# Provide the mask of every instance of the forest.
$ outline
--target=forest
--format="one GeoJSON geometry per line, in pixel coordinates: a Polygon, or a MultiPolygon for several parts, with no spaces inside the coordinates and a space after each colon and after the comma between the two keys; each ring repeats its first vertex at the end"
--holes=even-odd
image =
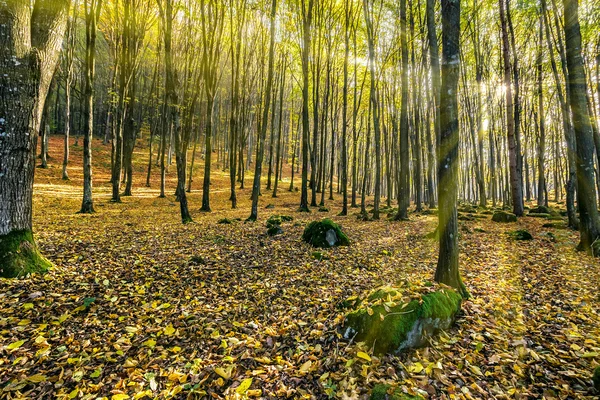
{"type": "Polygon", "coordinates": [[[600,391],[600,0],[0,0],[0,399],[393,399],[596,399],[600,391]]]}

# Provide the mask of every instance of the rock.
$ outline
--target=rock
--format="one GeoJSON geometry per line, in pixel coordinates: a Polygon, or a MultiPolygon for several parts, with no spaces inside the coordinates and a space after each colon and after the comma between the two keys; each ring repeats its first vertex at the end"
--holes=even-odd
{"type": "Polygon", "coordinates": [[[227,218],[223,218],[219,220],[218,219],[218,224],[232,224],[233,222],[233,220],[227,218]]]}
{"type": "Polygon", "coordinates": [[[458,215],[458,220],[465,221],[473,221],[476,219],[472,216],[474,215],[467,214],[464,214],[459,212],[458,215]]]}
{"type": "Polygon", "coordinates": [[[315,247],[328,248],[338,246],[346,246],[350,244],[348,237],[343,233],[339,225],[338,225],[331,220],[326,218],[320,221],[313,221],[306,227],[302,236],[303,240],[315,247]]]}
{"type": "Polygon", "coordinates": [[[517,218],[515,214],[509,212],[503,211],[497,211],[493,214],[492,219],[492,221],[497,222],[503,223],[516,222],[517,218]]]}
{"type": "Polygon", "coordinates": [[[318,210],[320,212],[329,212],[329,209],[328,208],[324,206],[320,206],[318,210]]]}
{"type": "Polygon", "coordinates": [[[551,217],[552,216],[548,213],[535,213],[531,212],[526,215],[529,217],[538,218],[542,218],[547,219],[551,217]]]}
{"type": "Polygon", "coordinates": [[[533,238],[531,234],[526,230],[521,229],[511,232],[509,232],[509,235],[514,239],[519,241],[532,240],[533,238]]]}
{"type": "Polygon", "coordinates": [[[554,222],[550,222],[542,225],[543,228],[563,229],[567,229],[568,227],[566,223],[560,222],[562,223],[554,222]]]}
{"type": "Polygon", "coordinates": [[[594,386],[597,391],[600,391],[600,366],[597,366],[594,371],[593,378],[592,378],[594,386]]]}
{"type": "Polygon", "coordinates": [[[394,388],[393,386],[385,384],[377,384],[373,389],[369,398],[371,400],[421,400],[425,398],[420,395],[412,395],[402,392],[399,387],[394,388]]]}
{"type": "Polygon", "coordinates": [[[268,236],[274,236],[280,234],[284,232],[280,225],[285,221],[286,222],[294,220],[291,216],[281,215],[271,215],[266,222],[267,232],[268,236]]]}
{"type": "Polygon", "coordinates": [[[427,344],[427,338],[441,330],[449,328],[453,323],[462,303],[462,296],[453,289],[442,285],[413,289],[409,288],[405,289],[385,287],[372,292],[365,300],[358,303],[354,310],[347,314],[342,330],[343,338],[366,342],[369,347],[373,346],[377,354],[388,353],[397,354],[405,349],[419,347],[427,344]]]}
{"type": "Polygon", "coordinates": [[[551,208],[541,205],[543,206],[538,206],[530,209],[529,212],[529,214],[535,213],[540,214],[544,214],[557,215],[557,212],[551,208]]]}

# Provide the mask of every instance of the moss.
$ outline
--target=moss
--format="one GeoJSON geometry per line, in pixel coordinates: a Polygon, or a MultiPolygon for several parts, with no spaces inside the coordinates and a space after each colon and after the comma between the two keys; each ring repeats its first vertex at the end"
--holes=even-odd
{"type": "Polygon", "coordinates": [[[51,262],[44,258],[39,252],[34,240],[31,230],[20,230],[18,231],[13,231],[6,235],[0,235],[0,276],[10,278],[25,276],[32,273],[43,273],[53,266],[51,262]]]}
{"type": "Polygon", "coordinates": [[[562,229],[567,229],[567,224],[562,222],[550,222],[542,225],[543,228],[562,229]]]}
{"type": "Polygon", "coordinates": [[[344,336],[350,337],[354,336],[354,340],[366,342],[369,346],[373,346],[376,353],[395,353],[405,348],[418,346],[423,344],[425,337],[450,324],[459,310],[462,300],[462,296],[454,290],[444,288],[436,290],[428,287],[428,292],[416,298],[396,304],[392,301],[402,296],[402,291],[393,288],[385,287],[376,290],[369,295],[364,303],[359,300],[355,301],[357,308],[346,316],[344,336]],[[416,326],[418,320],[420,324],[416,326]]]}
{"type": "Polygon", "coordinates": [[[504,223],[515,222],[517,221],[517,218],[515,214],[504,211],[497,211],[493,214],[492,219],[493,220],[491,221],[504,223]]]}
{"type": "Polygon", "coordinates": [[[315,247],[326,248],[332,247],[327,240],[327,231],[334,230],[337,240],[332,246],[346,246],[350,244],[348,237],[343,233],[340,226],[327,218],[320,221],[313,221],[306,227],[302,237],[303,240],[315,247]]]}
{"type": "Polygon", "coordinates": [[[527,214],[528,217],[539,218],[547,219],[551,217],[552,216],[548,213],[539,213],[531,212],[527,214]]]}
{"type": "Polygon", "coordinates": [[[395,388],[390,385],[386,384],[377,384],[372,390],[371,394],[369,398],[371,400],[421,400],[425,398],[419,395],[412,395],[402,392],[399,388],[395,388]]]}
{"type": "Polygon", "coordinates": [[[328,208],[324,206],[320,206],[318,210],[320,212],[329,212],[329,209],[328,208]]]}
{"type": "Polygon", "coordinates": [[[594,386],[597,391],[600,391],[600,366],[597,366],[594,371],[593,378],[592,378],[594,386]]]}
{"type": "Polygon", "coordinates": [[[534,213],[544,214],[557,215],[557,212],[551,208],[541,205],[543,206],[537,206],[529,210],[529,214],[534,213]]]}
{"type": "Polygon", "coordinates": [[[526,230],[520,229],[522,230],[518,230],[510,232],[509,231],[509,235],[515,240],[523,241],[524,240],[532,240],[533,238],[531,234],[526,230]]]}
{"type": "Polygon", "coordinates": [[[233,222],[234,221],[228,218],[221,218],[223,219],[218,220],[218,224],[232,224],[233,222]]]}
{"type": "Polygon", "coordinates": [[[273,236],[278,235],[283,233],[283,231],[280,226],[276,225],[268,227],[267,232],[267,233],[269,236],[273,236]]]}

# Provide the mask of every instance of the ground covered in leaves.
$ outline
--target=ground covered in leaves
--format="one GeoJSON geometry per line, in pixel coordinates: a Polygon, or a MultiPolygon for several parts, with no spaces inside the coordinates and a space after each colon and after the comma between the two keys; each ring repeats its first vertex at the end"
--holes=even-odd
{"type": "Polygon", "coordinates": [[[328,212],[297,213],[299,194],[287,191],[289,179],[280,185],[280,197],[273,199],[267,191],[261,198],[258,222],[243,224],[249,213],[250,188],[238,192],[239,210],[229,210],[227,172],[215,171],[211,196],[213,213],[199,213],[201,201],[201,174],[195,180],[189,202],[195,223],[182,225],[173,194],[175,167],[169,173],[169,197],[158,199],[157,171],[151,188],[144,188],[145,150],[136,151],[134,196],[124,198],[121,204],[110,203],[108,179],[109,147],[95,142],[95,215],[79,215],[81,188],[81,147],[73,146],[69,183],[60,180],[60,138],[51,138],[50,169],[36,171],[34,227],[39,247],[56,266],[48,275],[0,282],[0,398],[134,399],[139,398],[366,398],[376,383],[391,383],[402,391],[432,399],[511,398],[573,399],[598,397],[590,384],[594,367],[600,364],[600,267],[598,261],[574,251],[578,234],[568,230],[542,227],[546,219],[524,217],[516,223],[500,224],[491,222],[490,215],[461,222],[461,272],[473,299],[467,301],[454,329],[432,339],[429,347],[393,356],[376,357],[368,347],[342,339],[339,330],[344,314],[340,301],[380,286],[406,281],[423,284],[432,278],[437,256],[437,243],[425,236],[436,228],[436,216],[412,213],[408,222],[360,221],[353,215],[338,218],[340,197],[327,203],[328,212]],[[315,251],[300,239],[304,228],[310,221],[326,216],[339,223],[352,241],[351,246],[315,251]],[[273,214],[291,215],[294,220],[280,224],[285,233],[270,237],[264,222],[273,214]],[[527,228],[534,240],[517,241],[508,233],[527,228]]]}

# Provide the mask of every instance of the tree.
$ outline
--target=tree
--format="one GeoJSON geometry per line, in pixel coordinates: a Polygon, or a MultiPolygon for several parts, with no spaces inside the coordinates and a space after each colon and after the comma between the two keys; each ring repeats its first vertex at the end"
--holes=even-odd
{"type": "Polygon", "coordinates": [[[38,0],[31,2],[16,0],[7,0],[0,3],[0,65],[0,152],[3,156],[0,160],[0,275],[7,277],[21,276],[31,272],[46,270],[51,265],[39,252],[32,233],[32,201],[35,164],[36,138],[40,130],[41,118],[50,83],[56,67],[67,24],[70,0],[38,0]]]}
{"type": "Polygon", "coordinates": [[[568,85],[570,89],[570,106],[575,134],[577,151],[577,194],[580,222],[580,242],[577,249],[600,256],[600,246],[595,246],[593,252],[592,245],[600,238],[600,222],[596,200],[596,193],[594,185],[594,143],[590,115],[588,111],[587,86],[581,51],[581,34],[578,13],[578,0],[563,0],[564,10],[564,29],[566,44],[566,57],[568,72],[568,85]]]}
{"type": "Polygon", "coordinates": [[[275,26],[275,21],[277,1],[272,0],[270,18],[270,34],[269,57],[268,65],[267,80],[264,97],[264,102],[262,120],[260,127],[260,132],[258,140],[258,150],[255,162],[255,172],[253,184],[252,199],[251,214],[247,220],[251,221],[255,221],[258,215],[258,200],[260,193],[260,181],[261,177],[264,152],[264,144],[266,136],[270,106],[274,69],[275,26]]]}
{"type": "Polygon", "coordinates": [[[83,198],[80,213],[94,213],[92,190],[92,154],[91,150],[94,124],[94,92],[96,32],[96,28],[102,5],[102,0],[84,0],[86,24],[86,42],[85,75],[86,79],[85,86],[85,107],[86,129],[84,136],[83,151],[83,165],[84,177],[83,198]]]}
{"type": "Polygon", "coordinates": [[[468,295],[460,276],[458,257],[459,253],[458,244],[457,214],[458,168],[459,129],[457,91],[460,65],[460,0],[441,0],[442,8],[442,51],[440,113],[440,158],[438,163],[439,223],[439,253],[438,262],[435,274],[435,280],[453,287],[460,291],[464,296],[468,295]]]}
{"type": "Polygon", "coordinates": [[[509,39],[508,14],[508,5],[510,0],[499,0],[500,16],[502,32],[502,49],[504,72],[504,82],[506,93],[506,120],[508,145],[509,149],[510,175],[510,183],[512,204],[514,214],[518,216],[522,216],[524,211],[522,179],[519,166],[520,155],[517,135],[516,131],[518,123],[515,118],[515,109],[514,102],[518,95],[513,97],[513,92],[511,76],[512,67],[510,59],[511,51],[511,45],[509,39]]]}
{"type": "Polygon", "coordinates": [[[400,38],[402,71],[401,72],[401,95],[400,118],[400,134],[399,147],[400,167],[398,177],[398,211],[395,218],[397,220],[404,220],[408,219],[408,210],[410,199],[410,188],[409,183],[410,179],[409,162],[409,146],[408,103],[408,52],[407,29],[406,0],[400,0],[400,38]]]}
{"type": "Polygon", "coordinates": [[[302,140],[302,177],[301,186],[300,211],[305,212],[309,212],[308,203],[308,190],[307,186],[308,174],[308,152],[309,130],[310,129],[308,101],[309,91],[309,55],[311,43],[311,36],[310,32],[312,21],[312,17],[314,0],[301,0],[302,28],[303,37],[302,48],[302,140]]]}

